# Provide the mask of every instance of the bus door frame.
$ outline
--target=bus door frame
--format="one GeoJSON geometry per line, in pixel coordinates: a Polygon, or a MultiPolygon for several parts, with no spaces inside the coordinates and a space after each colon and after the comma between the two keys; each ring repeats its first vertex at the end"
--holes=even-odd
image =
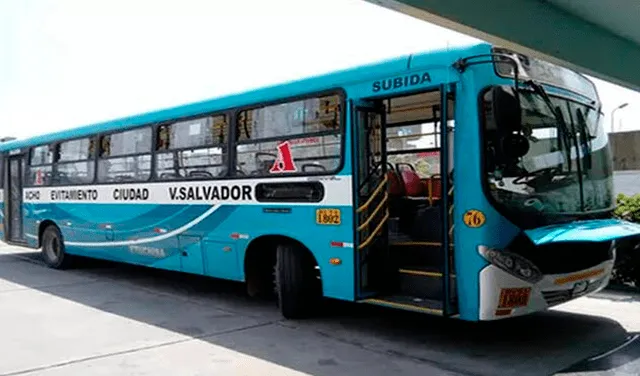
{"type": "Polygon", "coordinates": [[[450,202],[449,191],[450,163],[449,159],[453,155],[449,149],[455,146],[449,141],[448,117],[449,119],[449,98],[451,95],[454,112],[451,117],[455,122],[456,94],[454,83],[445,83],[440,86],[441,101],[440,112],[440,166],[441,186],[443,231],[442,238],[443,266],[442,264],[443,312],[443,316],[448,316],[452,314],[451,299],[451,272],[452,268],[450,255],[453,251],[450,237],[449,230],[449,225],[451,222],[450,202]]]}
{"type": "Polygon", "coordinates": [[[5,202],[4,219],[5,239],[8,244],[24,245],[26,242],[24,227],[24,190],[25,170],[26,166],[25,162],[26,154],[19,149],[11,151],[4,156],[3,160],[5,164],[4,175],[5,173],[5,184],[4,196],[5,202]],[[17,185],[14,185],[14,180],[12,162],[17,161],[17,185]],[[16,221],[19,228],[18,237],[14,237],[16,221]],[[17,192],[18,202],[11,199],[17,192]],[[14,188],[19,191],[14,193],[14,188]],[[16,213],[18,218],[14,218],[16,213]],[[16,205],[19,209],[16,211],[16,205]]]}
{"type": "MultiPolygon", "coordinates": [[[[381,271],[379,270],[370,271],[369,261],[362,262],[362,252],[370,252],[371,246],[359,250],[359,246],[366,240],[361,239],[358,227],[360,224],[358,209],[361,204],[359,198],[359,191],[362,184],[361,173],[360,148],[364,146],[363,142],[369,143],[369,139],[362,139],[360,127],[362,114],[376,114],[380,115],[380,157],[381,167],[381,177],[386,176],[386,157],[385,114],[384,107],[375,105],[375,99],[349,99],[349,108],[351,112],[352,128],[353,145],[352,156],[352,167],[354,184],[353,189],[354,205],[353,209],[354,221],[354,261],[356,281],[355,286],[355,295],[357,299],[365,298],[371,295],[377,294],[379,290],[367,288],[367,286],[376,287],[376,280],[372,285],[370,282],[370,277],[383,278],[382,274],[377,276],[372,273],[381,271]],[[367,267],[366,271],[362,271],[365,264],[367,267]]],[[[383,242],[388,242],[387,235],[387,225],[384,225],[382,230],[383,242]]],[[[369,145],[367,145],[365,150],[369,150],[369,145]]],[[[388,252],[388,243],[386,247],[386,252],[388,252]]],[[[370,177],[366,175],[365,180],[370,177]]]]}

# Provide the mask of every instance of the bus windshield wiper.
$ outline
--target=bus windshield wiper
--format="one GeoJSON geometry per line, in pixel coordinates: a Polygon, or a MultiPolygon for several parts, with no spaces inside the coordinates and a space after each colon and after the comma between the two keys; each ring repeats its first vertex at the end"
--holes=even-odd
{"type": "Polygon", "coordinates": [[[561,112],[554,107],[549,96],[542,86],[542,85],[533,80],[529,80],[524,82],[531,87],[536,93],[540,95],[545,103],[552,113],[555,119],[559,126],[562,136],[562,140],[566,147],[565,151],[567,159],[568,170],[571,171],[571,149],[570,132],[563,116],[561,112]]]}
{"type": "Polygon", "coordinates": [[[586,121],[586,117],[579,108],[576,111],[577,120],[577,124],[579,128],[581,142],[580,149],[582,149],[582,140],[584,140],[586,148],[584,152],[585,163],[589,169],[591,166],[592,140],[596,137],[590,134],[586,121]]]}

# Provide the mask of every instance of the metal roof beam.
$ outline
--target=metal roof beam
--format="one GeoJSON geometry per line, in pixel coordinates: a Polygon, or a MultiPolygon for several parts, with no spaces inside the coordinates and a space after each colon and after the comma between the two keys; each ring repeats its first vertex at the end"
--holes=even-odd
{"type": "MultiPolygon", "coordinates": [[[[574,69],[586,74],[636,90],[640,90],[640,45],[623,38],[599,26],[571,14],[543,0],[365,0],[477,38],[574,69]]],[[[611,6],[611,12],[623,11],[620,7],[611,6]]]]}

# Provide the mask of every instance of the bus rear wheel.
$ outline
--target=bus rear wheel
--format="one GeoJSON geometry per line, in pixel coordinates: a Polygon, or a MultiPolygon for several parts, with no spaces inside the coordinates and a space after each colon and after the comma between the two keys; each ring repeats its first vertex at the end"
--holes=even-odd
{"type": "Polygon", "coordinates": [[[275,268],[275,281],[279,307],[283,316],[288,319],[299,319],[309,317],[315,308],[317,308],[321,297],[321,285],[315,269],[316,264],[311,255],[304,249],[293,244],[283,244],[277,247],[277,258],[275,268]]]}
{"type": "Polygon", "coordinates": [[[69,267],[71,262],[71,257],[66,254],[63,238],[57,226],[53,225],[49,225],[44,231],[42,235],[42,257],[47,266],[54,269],[65,269],[69,267]]]}

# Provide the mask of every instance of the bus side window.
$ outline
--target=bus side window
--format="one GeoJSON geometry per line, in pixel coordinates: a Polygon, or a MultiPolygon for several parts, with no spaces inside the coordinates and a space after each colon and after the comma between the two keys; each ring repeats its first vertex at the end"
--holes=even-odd
{"type": "Polygon", "coordinates": [[[328,95],[321,97],[316,97],[242,111],[237,115],[236,130],[236,149],[237,165],[242,167],[247,174],[253,176],[271,176],[275,174],[301,174],[336,173],[342,158],[342,126],[341,97],[337,95],[328,95]]]}
{"type": "Polygon", "coordinates": [[[107,183],[120,182],[132,182],[149,180],[151,173],[152,127],[144,127],[138,129],[102,136],[100,144],[100,157],[98,161],[98,181],[107,183]]]}
{"type": "Polygon", "coordinates": [[[161,180],[169,180],[185,178],[189,179],[208,179],[227,176],[227,151],[228,127],[226,115],[216,115],[181,121],[158,127],[156,154],[156,177],[161,180]]]}
{"type": "Polygon", "coordinates": [[[52,183],[55,185],[78,184],[86,184],[94,182],[95,172],[93,142],[93,138],[84,138],[82,139],[72,140],[60,143],[57,150],[56,167],[52,183]]]}
{"type": "Polygon", "coordinates": [[[55,149],[55,145],[43,145],[32,148],[30,151],[26,177],[26,184],[29,186],[46,186],[50,184],[53,168],[55,149]]]}
{"type": "MultiPolygon", "coordinates": [[[[386,104],[388,112],[386,132],[388,161],[397,173],[405,195],[416,197],[426,197],[433,204],[442,197],[441,186],[441,156],[442,146],[441,103],[442,99],[441,92],[436,90],[429,92],[389,99],[386,104]]],[[[448,120],[445,128],[448,132],[449,172],[453,168],[453,149],[454,105],[453,96],[447,99],[448,106],[447,113],[448,120]]]]}

